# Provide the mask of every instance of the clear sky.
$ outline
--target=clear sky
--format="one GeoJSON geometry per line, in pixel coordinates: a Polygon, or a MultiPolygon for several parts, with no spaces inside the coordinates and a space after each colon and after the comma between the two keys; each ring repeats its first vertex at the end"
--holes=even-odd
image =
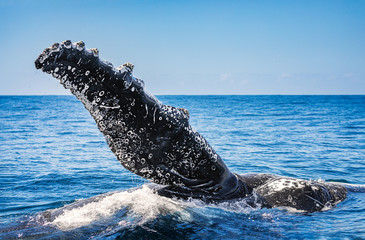
{"type": "Polygon", "coordinates": [[[200,1],[196,0],[166,1],[141,1],[137,0],[119,1],[106,0],[102,1],[88,0],[82,1],[0,0],[0,46],[2,55],[0,59],[0,95],[24,94],[35,95],[69,94],[58,82],[49,75],[35,69],[34,61],[42,51],[53,43],[69,39],[73,41],[83,40],[88,48],[99,48],[101,58],[111,61],[116,67],[128,61],[135,64],[134,75],[145,80],[147,89],[154,94],[365,94],[365,0],[327,1],[322,0],[252,1],[200,1]]]}

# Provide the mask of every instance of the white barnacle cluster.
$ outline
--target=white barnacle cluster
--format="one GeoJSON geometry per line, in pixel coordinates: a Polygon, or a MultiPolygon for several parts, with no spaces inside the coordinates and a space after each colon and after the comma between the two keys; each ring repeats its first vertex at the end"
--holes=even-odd
{"type": "Polygon", "coordinates": [[[281,179],[276,179],[272,181],[269,182],[265,185],[268,190],[268,195],[275,194],[279,192],[282,192],[286,190],[303,188],[307,186],[306,181],[292,178],[279,178],[281,179]]]}
{"type": "Polygon", "coordinates": [[[66,71],[67,66],[66,68],[65,64],[60,63],[60,64],[57,65],[57,67],[55,67],[55,69],[49,71],[49,73],[51,73],[54,78],[58,79],[63,86],[67,89],[73,89],[77,86],[70,81],[69,80],[69,75],[66,71]]]}
{"type": "Polygon", "coordinates": [[[127,63],[120,66],[115,69],[115,74],[119,73],[120,74],[125,74],[124,79],[124,88],[127,89],[131,88],[131,90],[133,92],[135,90],[133,86],[132,89],[131,87],[133,82],[142,88],[144,88],[144,83],[142,84],[140,83],[144,82],[138,79],[138,80],[132,76],[133,64],[129,63],[127,63]]]}
{"type": "Polygon", "coordinates": [[[174,169],[178,172],[185,177],[193,179],[200,179],[202,172],[209,174],[216,171],[217,167],[215,163],[218,161],[219,156],[212,150],[210,146],[203,137],[199,134],[192,130],[190,126],[185,126],[184,131],[186,134],[183,140],[173,144],[172,149],[174,149],[173,153],[164,153],[163,163],[170,168],[174,169]]]}
{"type": "Polygon", "coordinates": [[[85,49],[85,45],[83,41],[79,41],[77,42],[72,44],[72,47],[78,50],[79,51],[81,51],[85,49]]]}
{"type": "Polygon", "coordinates": [[[38,59],[39,63],[43,64],[45,60],[49,58],[49,56],[53,53],[57,53],[61,51],[61,45],[58,43],[53,44],[51,47],[45,49],[41,55],[38,59]]]}
{"type": "Polygon", "coordinates": [[[91,48],[90,50],[94,56],[95,57],[99,57],[99,52],[97,48],[91,48]]]}
{"type": "Polygon", "coordinates": [[[183,110],[173,107],[165,105],[161,105],[158,119],[155,119],[155,113],[154,116],[154,122],[159,121],[163,121],[168,128],[170,129],[174,129],[177,131],[181,128],[183,128],[187,126],[188,115],[183,110]]]}
{"type": "Polygon", "coordinates": [[[125,167],[129,170],[135,173],[137,172],[137,165],[141,166],[146,164],[146,159],[142,157],[145,152],[143,151],[145,150],[142,144],[141,133],[145,131],[145,129],[137,129],[129,125],[128,121],[125,117],[126,113],[123,117],[116,117],[109,113],[105,111],[102,107],[99,111],[99,115],[96,119],[99,129],[104,133],[102,134],[109,136],[110,140],[108,142],[110,149],[113,151],[117,158],[122,164],[125,167]],[[104,114],[100,114],[101,111],[104,114]]]}
{"type": "MultiPolygon", "coordinates": [[[[218,156],[216,153],[208,143],[205,138],[193,129],[190,126],[189,133],[191,133],[194,137],[195,147],[198,149],[200,149],[202,153],[203,154],[207,155],[207,159],[214,163],[218,161],[218,156]]],[[[215,168],[211,169],[214,170],[215,170],[215,168]]]]}

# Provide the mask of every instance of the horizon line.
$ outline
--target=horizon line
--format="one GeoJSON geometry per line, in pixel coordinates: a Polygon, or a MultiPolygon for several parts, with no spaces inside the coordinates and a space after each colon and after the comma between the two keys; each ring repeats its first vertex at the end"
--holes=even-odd
{"type": "MultiPolygon", "coordinates": [[[[365,92],[360,94],[153,94],[156,96],[365,96],[365,92]]],[[[69,94],[0,94],[0,96],[73,96],[75,95],[69,94]]]]}

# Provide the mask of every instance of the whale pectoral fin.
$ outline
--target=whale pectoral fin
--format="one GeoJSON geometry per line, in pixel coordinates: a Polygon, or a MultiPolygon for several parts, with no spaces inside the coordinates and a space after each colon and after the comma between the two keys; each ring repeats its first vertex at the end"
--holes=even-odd
{"type": "Polygon", "coordinates": [[[182,111],[183,111],[185,115],[187,118],[188,120],[190,116],[190,115],[187,109],[181,108],[178,109],[182,111]]]}
{"type": "MultiPolygon", "coordinates": [[[[85,49],[85,43],[81,41],[73,43],[69,40],[67,40],[61,43],[56,43],[43,51],[35,61],[36,68],[48,73],[52,74],[52,76],[60,80],[61,84],[75,94],[84,90],[83,95],[87,95],[89,97],[97,95],[102,91],[106,93],[107,91],[116,94],[121,94],[123,90],[127,90],[133,82],[133,78],[132,73],[133,65],[128,63],[123,65],[123,68],[116,70],[110,62],[101,60],[99,57],[99,52],[96,48],[90,49],[85,49]],[[85,89],[86,84],[91,88],[85,89]]],[[[84,101],[80,99],[84,104],[84,101]]]]}
{"type": "Polygon", "coordinates": [[[311,181],[283,177],[274,179],[259,187],[254,190],[264,201],[267,207],[288,207],[307,212],[312,212],[319,211],[327,207],[331,207],[346,198],[347,191],[344,187],[327,184],[311,181]]]}
{"type": "Polygon", "coordinates": [[[130,63],[131,62],[127,62],[123,64],[122,67],[128,68],[130,72],[132,72],[134,68],[134,64],[130,63]]]}
{"type": "Polygon", "coordinates": [[[207,202],[216,201],[221,201],[238,198],[242,198],[247,196],[250,192],[250,191],[245,183],[239,180],[236,175],[226,171],[225,176],[221,177],[212,175],[208,176],[204,179],[194,179],[186,177],[176,172],[176,170],[165,170],[172,174],[171,175],[172,179],[178,179],[180,183],[176,185],[174,184],[171,186],[159,189],[158,193],[163,196],[181,198],[185,199],[190,198],[195,198],[200,199],[207,202]]]}
{"type": "Polygon", "coordinates": [[[46,49],[35,61],[36,68],[51,74],[60,81],[60,83],[81,101],[94,119],[99,129],[104,135],[111,150],[126,169],[142,177],[163,185],[170,185],[176,188],[183,188],[185,192],[189,192],[198,196],[203,195],[213,198],[227,199],[239,196],[244,197],[247,192],[245,184],[236,177],[228,168],[220,157],[202,136],[189,125],[189,112],[185,109],[168,106],[163,104],[145,90],[143,81],[131,75],[135,65],[127,63],[115,69],[109,61],[100,60],[98,49],[86,49],[84,42],[71,43],[71,41],[66,41],[62,43],[57,43],[46,49]]]}
{"type": "Polygon", "coordinates": [[[167,105],[163,105],[163,109],[164,108],[166,112],[174,112],[174,118],[178,120],[186,120],[188,121],[190,116],[188,110],[183,108],[179,108],[167,105]]]}
{"type": "Polygon", "coordinates": [[[201,200],[205,202],[219,202],[234,199],[240,199],[248,196],[248,191],[246,186],[241,181],[234,189],[230,189],[229,193],[222,194],[218,191],[221,190],[225,187],[221,184],[212,185],[212,181],[208,181],[206,184],[202,184],[193,188],[184,186],[169,186],[162,188],[160,188],[157,192],[159,195],[171,198],[189,199],[189,198],[201,200]],[[211,185],[211,187],[205,187],[211,185]]]}

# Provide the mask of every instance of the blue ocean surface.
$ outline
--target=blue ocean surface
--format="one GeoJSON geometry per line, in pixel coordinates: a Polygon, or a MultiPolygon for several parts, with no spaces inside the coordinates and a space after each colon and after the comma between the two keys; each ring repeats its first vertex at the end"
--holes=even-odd
{"type": "MultiPolygon", "coordinates": [[[[306,213],[277,208],[271,209],[251,208],[239,201],[217,204],[206,204],[197,200],[186,201],[166,198],[154,194],[147,186],[149,182],[124,169],[110,150],[89,113],[74,96],[0,96],[0,239],[365,239],[365,192],[349,192],[346,200],[335,207],[322,212],[306,213]]],[[[276,174],[297,178],[365,185],[365,96],[157,96],[165,104],[189,109],[191,125],[204,136],[233,172],[242,174],[251,172],[276,174]]]]}

